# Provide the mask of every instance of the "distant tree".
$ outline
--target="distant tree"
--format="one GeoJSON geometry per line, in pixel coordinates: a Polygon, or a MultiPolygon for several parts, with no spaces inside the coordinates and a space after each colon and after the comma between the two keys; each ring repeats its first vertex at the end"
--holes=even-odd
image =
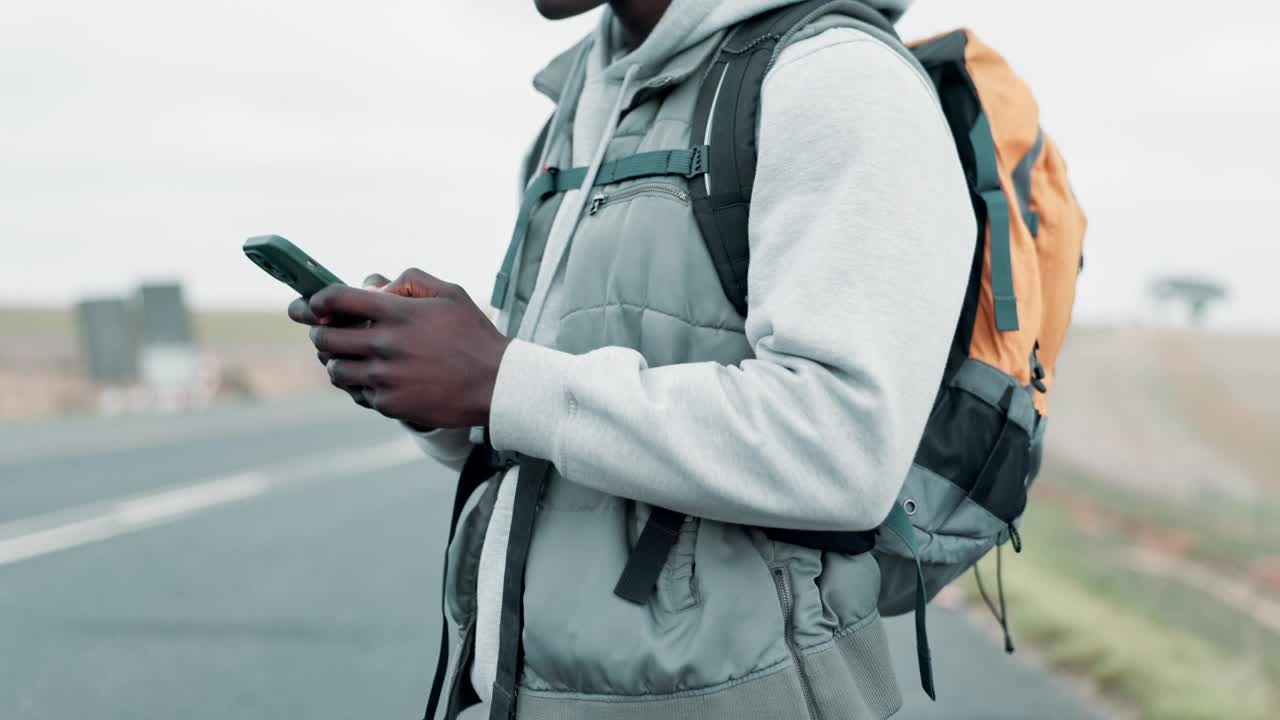
{"type": "Polygon", "coordinates": [[[1202,327],[1209,308],[1213,303],[1225,300],[1228,295],[1228,288],[1208,278],[1191,275],[1171,275],[1158,278],[1150,286],[1150,295],[1157,304],[1183,304],[1187,308],[1189,322],[1196,327],[1202,327]]]}

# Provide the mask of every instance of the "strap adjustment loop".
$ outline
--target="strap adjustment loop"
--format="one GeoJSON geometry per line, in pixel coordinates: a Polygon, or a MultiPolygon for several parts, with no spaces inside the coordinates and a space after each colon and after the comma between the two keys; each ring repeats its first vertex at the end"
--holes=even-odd
{"type": "Polygon", "coordinates": [[[690,169],[684,175],[688,180],[708,172],[709,156],[709,146],[704,145],[691,148],[690,169]]]}

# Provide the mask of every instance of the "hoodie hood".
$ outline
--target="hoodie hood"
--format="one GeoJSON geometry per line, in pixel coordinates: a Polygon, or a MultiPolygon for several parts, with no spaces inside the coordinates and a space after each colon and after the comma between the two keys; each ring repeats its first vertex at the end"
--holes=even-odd
{"type": "MultiPolygon", "coordinates": [[[[642,90],[682,82],[700,68],[718,45],[726,30],[750,18],[775,9],[798,4],[804,0],[673,0],[654,28],[638,47],[626,48],[622,42],[622,26],[610,6],[605,7],[596,30],[576,46],[559,57],[535,79],[535,85],[559,104],[551,128],[553,138],[562,123],[573,117],[574,149],[570,159],[576,164],[585,163],[592,154],[590,150],[607,141],[619,116],[642,90]]],[[[862,0],[896,22],[914,0],[862,0]]]]}
{"type": "Polygon", "coordinates": [[[606,80],[619,82],[629,67],[636,66],[634,82],[641,85],[652,79],[675,55],[696,45],[716,33],[752,17],[776,8],[796,4],[797,0],[738,0],[730,2],[719,0],[673,0],[659,22],[639,46],[627,52],[621,45],[621,25],[610,7],[606,7],[595,35],[595,48],[607,62],[603,74],[606,80]]]}
{"type": "MultiPolygon", "coordinates": [[[[642,45],[629,52],[622,53],[620,25],[610,7],[606,9],[596,33],[596,45],[609,61],[603,75],[610,81],[620,82],[629,67],[636,66],[633,82],[640,86],[648,81],[676,55],[700,43],[718,32],[764,12],[788,5],[797,4],[797,0],[674,0],[642,45]]],[[[867,4],[880,10],[892,21],[896,21],[914,0],[870,0],[867,4]]]]}
{"type": "MultiPolygon", "coordinates": [[[[639,47],[628,52],[623,48],[620,24],[610,7],[605,7],[599,24],[593,33],[552,60],[534,79],[535,88],[555,101],[559,101],[575,70],[582,70],[588,55],[592,55],[594,69],[607,82],[620,83],[628,68],[635,66],[632,87],[638,89],[655,80],[655,74],[676,56],[689,50],[713,35],[758,14],[780,7],[796,4],[799,0],[674,0],[659,22],[639,47]]],[[[863,0],[880,11],[892,22],[897,22],[915,0],[863,0]]],[[[691,64],[696,64],[702,57],[691,58],[691,64]]],[[[576,101],[576,92],[569,92],[570,98],[576,101]]]]}

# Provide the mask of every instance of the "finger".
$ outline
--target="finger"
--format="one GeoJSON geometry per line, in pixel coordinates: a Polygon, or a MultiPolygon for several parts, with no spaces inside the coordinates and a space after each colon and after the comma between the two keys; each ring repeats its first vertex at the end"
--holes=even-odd
{"type": "Polygon", "coordinates": [[[390,280],[384,276],[378,273],[374,273],[367,276],[363,281],[362,286],[367,289],[380,289],[390,284],[390,280]]]}
{"type": "Polygon", "coordinates": [[[421,298],[434,297],[446,297],[450,298],[465,294],[459,286],[444,281],[416,268],[410,268],[402,273],[397,279],[383,289],[386,292],[407,297],[421,298]]]}
{"type": "Polygon", "coordinates": [[[353,355],[343,356],[339,356],[329,352],[319,351],[317,353],[317,358],[321,365],[327,365],[330,359],[337,357],[352,359],[365,359],[365,356],[357,356],[353,355]]]}
{"type": "Polygon", "coordinates": [[[297,323],[309,325],[317,325],[317,319],[311,309],[306,298],[299,297],[288,305],[288,315],[290,319],[297,323]]]}
{"type": "Polygon", "coordinates": [[[334,356],[353,356],[361,358],[372,356],[383,356],[386,348],[380,333],[373,329],[315,326],[310,329],[311,340],[317,351],[334,356]]]}
{"type": "Polygon", "coordinates": [[[352,399],[356,404],[367,409],[372,409],[372,407],[365,395],[365,389],[361,387],[357,387],[353,388],[342,388],[352,399]]]}
{"type": "Polygon", "coordinates": [[[326,366],[332,384],[345,390],[353,388],[363,388],[369,385],[371,376],[370,361],[364,360],[332,358],[326,366]]]}
{"type": "Polygon", "coordinates": [[[386,315],[388,298],[380,292],[348,287],[343,285],[331,285],[310,296],[309,307],[318,320],[318,324],[329,324],[334,316],[345,316],[364,319],[377,320],[386,315]]]}

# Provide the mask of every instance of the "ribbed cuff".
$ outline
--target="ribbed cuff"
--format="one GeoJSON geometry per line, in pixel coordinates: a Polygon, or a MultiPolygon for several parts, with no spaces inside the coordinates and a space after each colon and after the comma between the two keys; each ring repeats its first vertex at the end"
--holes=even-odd
{"type": "Polygon", "coordinates": [[[433,428],[429,430],[420,430],[403,421],[398,421],[405,431],[422,438],[430,438],[439,434],[448,428],[433,428]]]}
{"type": "Polygon", "coordinates": [[[468,439],[466,429],[460,428],[439,428],[424,432],[415,429],[402,422],[400,424],[427,455],[448,466],[459,469],[469,455],[472,446],[468,439]]]}
{"type": "Polygon", "coordinates": [[[507,346],[498,371],[490,412],[490,438],[495,449],[513,451],[554,462],[558,436],[571,413],[566,386],[575,356],[571,354],[516,339],[507,346]]]}

